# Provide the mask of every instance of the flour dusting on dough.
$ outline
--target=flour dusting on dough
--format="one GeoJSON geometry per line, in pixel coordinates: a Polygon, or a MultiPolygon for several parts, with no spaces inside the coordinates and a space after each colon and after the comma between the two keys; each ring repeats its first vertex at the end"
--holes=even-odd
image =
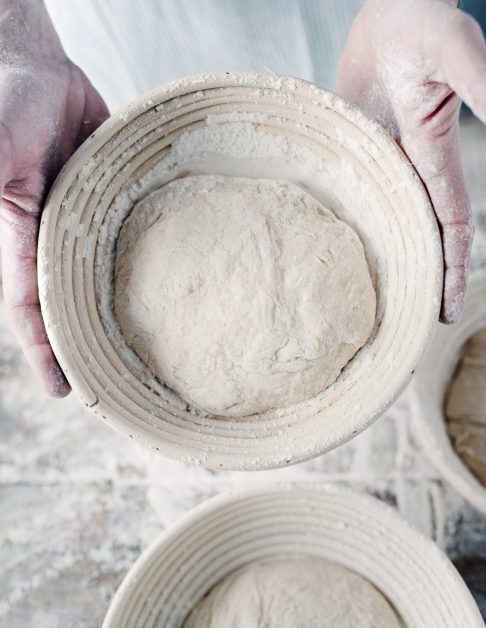
{"type": "Polygon", "coordinates": [[[267,628],[403,628],[403,623],[382,593],[363,577],[345,567],[317,557],[308,556],[252,563],[226,577],[218,584],[198,603],[185,622],[183,628],[267,628]]]}
{"type": "Polygon", "coordinates": [[[376,300],[361,242],[353,230],[302,189],[286,181],[212,176],[180,178],[155,191],[134,207],[121,232],[117,248],[115,309],[126,340],[159,380],[178,393],[186,402],[216,416],[244,416],[297,403],[315,396],[335,380],[347,362],[367,340],[374,325],[376,300]]]}

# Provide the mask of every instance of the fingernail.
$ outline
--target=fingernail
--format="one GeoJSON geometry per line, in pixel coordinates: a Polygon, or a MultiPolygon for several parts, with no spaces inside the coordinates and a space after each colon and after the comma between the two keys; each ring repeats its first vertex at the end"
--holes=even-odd
{"type": "Polygon", "coordinates": [[[58,364],[53,364],[49,370],[48,379],[48,391],[50,395],[57,398],[61,398],[66,396],[71,392],[71,388],[58,364]]]}
{"type": "Polygon", "coordinates": [[[446,324],[453,324],[457,322],[460,318],[464,307],[464,292],[460,292],[453,297],[447,299],[447,301],[443,302],[440,317],[440,321],[446,324]]]}

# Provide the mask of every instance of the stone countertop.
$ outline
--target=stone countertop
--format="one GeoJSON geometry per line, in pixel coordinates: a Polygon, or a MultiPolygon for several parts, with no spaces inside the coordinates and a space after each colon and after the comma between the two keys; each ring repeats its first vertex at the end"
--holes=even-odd
{"type": "MultiPolygon", "coordinates": [[[[405,518],[432,538],[449,554],[471,589],[486,618],[486,518],[465,502],[431,467],[415,443],[410,428],[409,396],[407,390],[376,424],[349,443],[328,454],[308,462],[280,470],[254,473],[216,472],[163,459],[119,435],[82,408],[73,396],[59,402],[45,397],[29,371],[10,332],[6,328],[2,303],[0,309],[0,518],[0,628],[99,628],[113,593],[136,558],[161,531],[191,507],[224,490],[264,480],[302,479],[342,483],[377,495],[395,506],[405,518]]],[[[474,266],[486,265],[486,129],[473,119],[466,119],[461,126],[464,162],[477,230],[473,252],[474,266]]]]}

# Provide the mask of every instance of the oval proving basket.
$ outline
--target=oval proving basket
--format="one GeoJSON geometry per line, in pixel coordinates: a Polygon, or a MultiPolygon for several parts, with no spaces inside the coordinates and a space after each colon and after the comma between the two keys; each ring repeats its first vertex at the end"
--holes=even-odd
{"type": "Polygon", "coordinates": [[[229,73],[220,75],[202,75],[174,82],[142,97],[103,124],[67,163],[52,189],[42,218],[39,252],[39,281],[42,309],[50,341],[70,384],[86,405],[115,428],[167,456],[212,467],[247,470],[269,468],[301,461],[336,447],[364,429],[381,414],[407,384],[425,346],[438,315],[442,285],[442,260],[440,238],[427,193],[403,153],[382,129],[333,94],[301,80],[250,73],[229,73]],[[363,242],[377,297],[377,319],[369,341],[345,368],[335,383],[316,397],[300,404],[233,420],[199,416],[189,411],[179,398],[150,377],[126,347],[112,314],[113,253],[121,224],[135,202],[174,178],[203,173],[237,176],[286,178],[307,189],[355,229],[363,242]]]}
{"type": "Polygon", "coordinates": [[[471,472],[456,453],[448,436],[444,410],[444,406],[447,389],[461,357],[461,351],[467,340],[479,330],[486,327],[486,268],[472,274],[468,287],[463,314],[459,322],[451,326],[438,326],[430,346],[417,370],[412,389],[413,397],[412,414],[417,436],[424,450],[432,462],[440,472],[464,498],[470,501],[478,509],[486,514],[486,488],[471,472]]]}
{"type": "Polygon", "coordinates": [[[484,625],[477,607],[469,591],[450,561],[431,541],[424,538],[401,519],[393,509],[371,497],[331,486],[297,484],[274,486],[219,496],[192,510],[158,538],[141,556],[130,570],[116,594],[104,621],[103,628],[178,628],[198,601],[221,579],[250,562],[299,555],[317,556],[343,565],[368,579],[389,599],[408,628],[480,628],[484,625]]]}

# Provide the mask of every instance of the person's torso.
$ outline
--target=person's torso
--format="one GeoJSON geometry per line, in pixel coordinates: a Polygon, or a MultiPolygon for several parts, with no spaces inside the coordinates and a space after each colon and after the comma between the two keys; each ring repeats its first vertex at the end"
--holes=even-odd
{"type": "Polygon", "coordinates": [[[68,55],[79,64],[102,94],[113,111],[136,96],[162,83],[189,74],[244,69],[268,70],[278,74],[291,75],[314,81],[329,88],[333,88],[337,62],[351,23],[363,0],[140,0],[44,0],[68,55]]]}

